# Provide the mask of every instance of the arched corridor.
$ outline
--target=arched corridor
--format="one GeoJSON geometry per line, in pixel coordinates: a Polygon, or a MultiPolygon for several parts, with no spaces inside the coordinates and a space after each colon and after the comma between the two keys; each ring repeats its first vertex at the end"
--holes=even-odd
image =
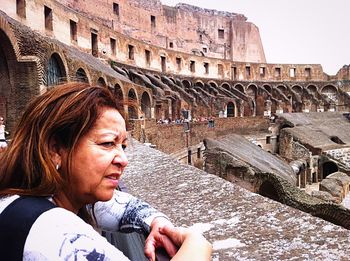
{"type": "Polygon", "coordinates": [[[261,195],[280,202],[280,198],[276,189],[274,185],[269,181],[264,181],[259,188],[258,194],[259,193],[261,195]]]}

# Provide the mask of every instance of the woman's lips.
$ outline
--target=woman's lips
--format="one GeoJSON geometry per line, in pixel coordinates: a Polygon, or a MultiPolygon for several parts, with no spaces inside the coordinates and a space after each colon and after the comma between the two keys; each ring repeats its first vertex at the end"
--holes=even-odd
{"type": "Polygon", "coordinates": [[[120,176],[119,174],[112,174],[105,177],[113,184],[113,186],[117,187],[118,185],[118,183],[120,176]]]}

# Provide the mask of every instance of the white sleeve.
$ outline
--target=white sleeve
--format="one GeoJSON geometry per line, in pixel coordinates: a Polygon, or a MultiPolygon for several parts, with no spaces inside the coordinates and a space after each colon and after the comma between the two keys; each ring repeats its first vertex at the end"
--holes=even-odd
{"type": "Polygon", "coordinates": [[[43,213],[35,222],[29,232],[24,248],[23,260],[83,260],[129,260],[123,253],[113,246],[92,227],[86,223],[80,218],[71,212],[61,208],[54,208],[43,213]]]}
{"type": "Polygon", "coordinates": [[[155,217],[163,217],[168,218],[164,214],[158,211],[145,202],[127,193],[116,190],[111,200],[104,202],[96,202],[93,208],[93,215],[95,218],[99,228],[109,231],[135,232],[144,233],[150,233],[150,225],[155,217]]]}

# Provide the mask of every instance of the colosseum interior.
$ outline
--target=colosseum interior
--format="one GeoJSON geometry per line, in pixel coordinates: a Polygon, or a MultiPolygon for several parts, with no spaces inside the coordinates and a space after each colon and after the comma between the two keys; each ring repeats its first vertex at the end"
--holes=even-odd
{"type": "Polygon", "coordinates": [[[119,100],[137,102],[137,108],[125,105],[124,109],[133,141],[128,151],[130,162],[123,179],[130,192],[145,199],[167,214],[175,224],[195,227],[201,230],[214,247],[213,260],[347,260],[350,253],[348,246],[350,242],[350,203],[347,203],[350,181],[350,66],[345,64],[335,75],[327,75],[320,64],[273,64],[267,62],[258,27],[242,14],[206,9],[185,4],[166,6],[158,0],[2,0],[0,6],[0,115],[4,117],[7,129],[11,133],[19,116],[30,99],[62,82],[81,81],[109,88],[119,100]]]}

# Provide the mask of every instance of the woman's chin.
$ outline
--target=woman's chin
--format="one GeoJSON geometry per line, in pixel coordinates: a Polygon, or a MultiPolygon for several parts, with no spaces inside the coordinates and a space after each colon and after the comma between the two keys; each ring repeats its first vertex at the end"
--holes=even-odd
{"type": "Polygon", "coordinates": [[[114,190],[112,190],[112,191],[99,194],[97,197],[97,201],[108,201],[112,199],[114,192],[114,190]]]}

